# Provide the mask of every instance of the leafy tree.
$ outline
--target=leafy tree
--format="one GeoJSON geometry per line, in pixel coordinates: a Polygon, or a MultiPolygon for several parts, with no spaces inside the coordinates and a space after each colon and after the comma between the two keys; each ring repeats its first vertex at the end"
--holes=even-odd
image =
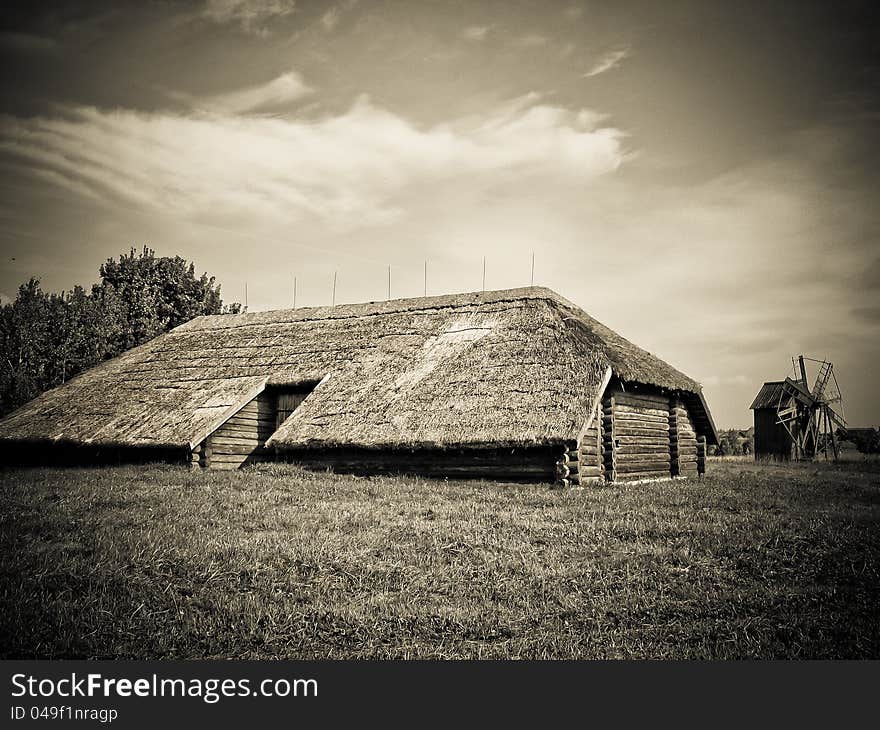
{"type": "Polygon", "coordinates": [[[179,257],[156,257],[153,250],[145,247],[138,255],[133,247],[128,254],[121,254],[118,261],[112,258],[100,267],[101,287],[112,287],[127,308],[122,337],[122,350],[142,343],[197,316],[223,313],[220,285],[215,285],[215,278],[204,273],[196,278],[194,265],[179,257]]]}
{"type": "Polygon", "coordinates": [[[179,257],[156,257],[153,251],[145,247],[139,255],[132,249],[117,260],[111,258],[100,268],[101,282],[92,286],[90,293],[79,285],[69,292],[59,294],[43,292],[38,278],[32,278],[20,287],[15,301],[0,307],[0,416],[48,389],[64,383],[77,373],[202,314],[238,313],[242,310],[239,302],[224,306],[214,277],[196,276],[194,265],[179,257]]]}

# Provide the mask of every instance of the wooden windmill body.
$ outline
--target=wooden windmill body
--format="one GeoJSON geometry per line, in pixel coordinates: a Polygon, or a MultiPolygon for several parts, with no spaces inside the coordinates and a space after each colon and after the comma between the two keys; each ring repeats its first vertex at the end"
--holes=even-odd
{"type": "Polygon", "coordinates": [[[835,460],[839,455],[839,447],[836,432],[838,428],[843,429],[846,425],[845,419],[837,409],[842,407],[842,400],[831,361],[818,360],[800,355],[791,359],[798,379],[788,377],[781,383],[776,410],[776,424],[783,427],[791,440],[793,459],[812,459],[823,453],[827,459],[830,451],[835,460]],[[817,364],[816,378],[812,390],[809,386],[806,361],[817,364]]]}

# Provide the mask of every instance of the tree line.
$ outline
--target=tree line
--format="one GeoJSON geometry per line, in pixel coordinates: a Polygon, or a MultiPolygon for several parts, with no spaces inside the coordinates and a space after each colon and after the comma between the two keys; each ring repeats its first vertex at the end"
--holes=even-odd
{"type": "Polygon", "coordinates": [[[20,286],[15,300],[0,307],[0,415],[6,414],[44,391],[62,384],[78,373],[140,344],[197,316],[241,312],[241,304],[223,305],[219,284],[205,273],[196,277],[194,264],[180,257],[157,257],[152,249],[145,247],[138,253],[134,248],[115,259],[110,257],[99,269],[100,281],[88,290],[78,285],[68,292],[55,293],[43,291],[39,278],[33,277],[20,286]]]}

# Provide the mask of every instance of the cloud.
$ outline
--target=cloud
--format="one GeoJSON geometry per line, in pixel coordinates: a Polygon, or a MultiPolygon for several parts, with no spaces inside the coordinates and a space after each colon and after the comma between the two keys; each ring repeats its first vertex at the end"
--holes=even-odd
{"type": "Polygon", "coordinates": [[[523,36],[518,40],[518,44],[524,47],[536,47],[545,45],[548,41],[548,37],[537,34],[528,34],[523,36]]]}
{"type": "Polygon", "coordinates": [[[293,12],[295,7],[295,0],[206,0],[203,10],[203,16],[219,24],[237,23],[245,32],[261,36],[269,34],[269,28],[267,24],[293,12]]]}
{"type": "Polygon", "coordinates": [[[229,103],[226,112],[189,116],[79,107],[67,109],[63,118],[0,119],[0,156],[41,178],[78,194],[115,199],[142,210],[197,220],[249,226],[270,221],[287,223],[314,217],[339,230],[386,223],[403,214],[400,200],[419,186],[441,185],[460,179],[482,180],[490,188],[494,181],[525,181],[538,177],[567,181],[576,187],[617,168],[624,158],[619,131],[598,126],[599,115],[587,110],[574,111],[536,103],[532,96],[480,118],[422,129],[362,98],[344,113],[309,122],[262,116],[234,116],[228,109],[245,107],[229,103]]]}
{"type": "Polygon", "coordinates": [[[629,49],[623,49],[610,52],[604,55],[588,72],[584,74],[585,78],[593,77],[613,69],[619,65],[621,61],[630,55],[629,49]]]}
{"type": "Polygon", "coordinates": [[[490,26],[467,26],[462,32],[462,37],[470,41],[476,41],[476,42],[484,40],[487,36],[491,28],[490,26]]]}
{"type": "Polygon", "coordinates": [[[291,71],[265,83],[214,96],[195,98],[188,95],[174,94],[176,98],[187,101],[195,109],[222,114],[238,114],[276,110],[313,93],[313,89],[307,85],[298,73],[291,71]]]}
{"type": "Polygon", "coordinates": [[[336,6],[331,6],[321,17],[321,23],[327,31],[333,30],[339,22],[341,15],[340,9],[336,6]]]}

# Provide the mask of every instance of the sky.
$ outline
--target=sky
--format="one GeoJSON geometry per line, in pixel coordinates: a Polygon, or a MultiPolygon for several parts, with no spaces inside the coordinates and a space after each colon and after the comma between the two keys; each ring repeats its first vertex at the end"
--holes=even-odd
{"type": "Polygon", "coordinates": [[[701,382],[719,428],[750,425],[749,405],[762,382],[791,375],[791,357],[799,353],[833,360],[850,425],[880,425],[880,394],[872,371],[880,362],[880,216],[875,165],[880,158],[880,34],[869,2],[562,2],[229,0],[113,2],[5,3],[0,38],[0,297],[6,302],[31,275],[55,292],[94,282],[101,262],[133,247],[182,256],[218,278],[226,302],[246,300],[250,311],[290,307],[295,276],[298,306],[329,305],[336,275],[336,304],[386,299],[390,265],[392,298],[423,295],[436,294],[481,290],[496,289],[524,286],[533,283],[550,287],[626,337],[701,382]]]}

